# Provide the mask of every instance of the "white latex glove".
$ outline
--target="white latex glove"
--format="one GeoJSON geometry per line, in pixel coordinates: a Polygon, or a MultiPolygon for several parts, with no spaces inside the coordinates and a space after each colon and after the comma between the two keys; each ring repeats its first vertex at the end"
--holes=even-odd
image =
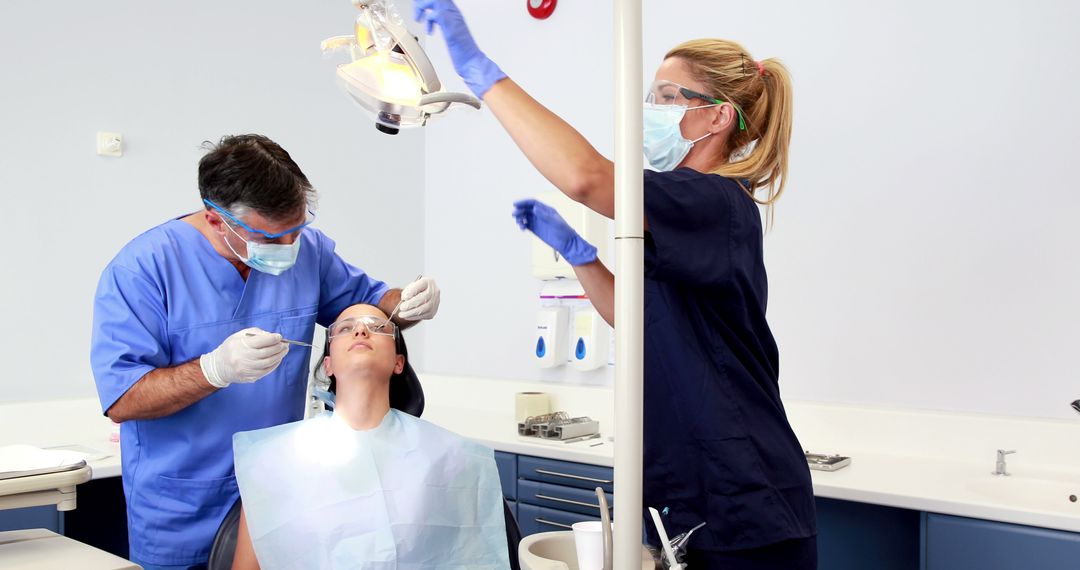
{"type": "Polygon", "coordinates": [[[398,315],[403,319],[411,321],[427,320],[433,318],[438,310],[440,302],[440,292],[434,280],[427,277],[422,277],[405,287],[402,291],[398,315]]]}
{"type": "Polygon", "coordinates": [[[208,353],[201,356],[200,363],[203,372],[208,382],[215,387],[224,388],[233,383],[251,383],[265,376],[277,368],[287,353],[289,345],[281,342],[281,334],[271,333],[254,327],[239,331],[229,336],[219,347],[208,353]]]}

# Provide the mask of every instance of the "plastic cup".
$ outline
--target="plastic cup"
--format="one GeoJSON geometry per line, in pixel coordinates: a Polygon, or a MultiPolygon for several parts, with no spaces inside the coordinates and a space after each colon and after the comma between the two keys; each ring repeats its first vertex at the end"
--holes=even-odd
{"type": "Polygon", "coordinates": [[[583,521],[572,524],[579,570],[603,570],[603,539],[601,521],[583,521]]]}

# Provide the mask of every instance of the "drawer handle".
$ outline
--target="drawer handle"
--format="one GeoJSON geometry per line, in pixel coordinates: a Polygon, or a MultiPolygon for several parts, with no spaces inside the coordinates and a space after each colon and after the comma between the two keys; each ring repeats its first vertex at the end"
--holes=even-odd
{"type": "Polygon", "coordinates": [[[555,497],[539,494],[534,494],[536,499],[553,501],[568,504],[585,507],[594,508],[598,510],[600,509],[600,505],[555,497]]]}
{"type": "Polygon", "coordinates": [[[534,518],[535,522],[543,524],[554,526],[560,528],[568,529],[572,529],[572,526],[564,524],[546,520],[541,518],[534,518]]]}
{"type": "Polygon", "coordinates": [[[539,474],[561,477],[597,483],[604,484],[612,484],[613,481],[574,475],[545,470],[537,468],[535,472],[539,474]]]}

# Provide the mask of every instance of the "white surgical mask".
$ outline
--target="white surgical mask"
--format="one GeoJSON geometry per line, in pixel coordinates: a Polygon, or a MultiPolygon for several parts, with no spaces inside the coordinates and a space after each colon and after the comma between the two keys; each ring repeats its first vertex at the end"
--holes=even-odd
{"type": "Polygon", "coordinates": [[[708,105],[690,108],[679,105],[661,105],[645,102],[644,107],[643,134],[644,154],[649,163],[659,171],[670,171],[683,161],[695,143],[714,134],[710,132],[699,138],[692,141],[683,137],[681,131],[681,121],[687,110],[711,107],[717,105],[708,105]]]}
{"type": "Polygon", "coordinates": [[[238,253],[226,239],[225,242],[231,251],[244,263],[253,269],[272,275],[279,275],[289,269],[295,264],[298,254],[301,240],[299,236],[290,244],[265,244],[246,240],[232,228],[230,224],[222,220],[223,224],[238,237],[245,241],[248,254],[246,258],[238,253]]]}

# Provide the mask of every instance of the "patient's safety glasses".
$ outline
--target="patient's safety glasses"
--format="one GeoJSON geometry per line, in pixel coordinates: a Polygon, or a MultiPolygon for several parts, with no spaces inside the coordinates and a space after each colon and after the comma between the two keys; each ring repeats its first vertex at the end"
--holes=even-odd
{"type": "Polygon", "coordinates": [[[361,326],[365,327],[370,334],[396,337],[397,329],[397,325],[387,319],[374,316],[363,316],[361,317],[351,317],[343,319],[332,324],[328,327],[329,339],[332,340],[336,337],[354,334],[361,326]]]}

